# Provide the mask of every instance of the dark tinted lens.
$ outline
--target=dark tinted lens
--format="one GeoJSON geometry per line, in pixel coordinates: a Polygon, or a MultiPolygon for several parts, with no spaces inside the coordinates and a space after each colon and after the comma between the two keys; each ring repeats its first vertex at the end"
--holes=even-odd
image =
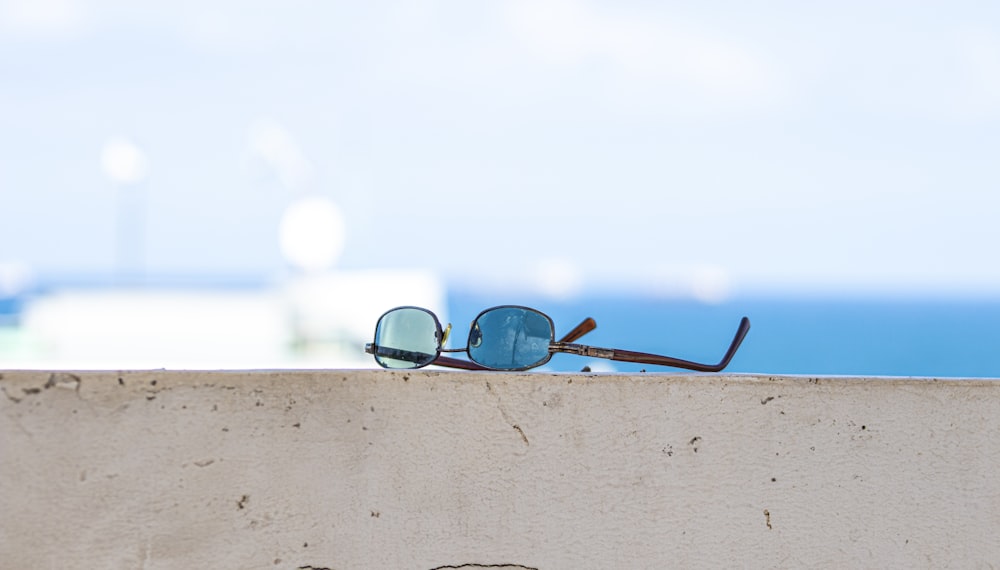
{"type": "Polygon", "coordinates": [[[519,307],[500,307],[483,312],[473,324],[468,346],[468,351],[470,359],[484,366],[497,369],[509,370],[524,369],[543,364],[550,358],[549,345],[553,337],[553,328],[551,320],[543,314],[533,310],[519,307]]]}
{"type": "Polygon", "coordinates": [[[402,369],[417,368],[430,364],[438,355],[440,332],[438,323],[433,314],[423,309],[406,307],[392,310],[382,316],[377,324],[374,342],[375,346],[375,358],[378,364],[386,368],[402,369]]]}

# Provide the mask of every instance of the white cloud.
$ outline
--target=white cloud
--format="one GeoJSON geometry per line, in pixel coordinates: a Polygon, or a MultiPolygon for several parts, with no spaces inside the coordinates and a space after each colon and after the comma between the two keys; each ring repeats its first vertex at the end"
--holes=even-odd
{"type": "Polygon", "coordinates": [[[256,120],[250,127],[248,138],[249,149],[252,156],[261,160],[269,166],[274,169],[283,186],[288,189],[300,189],[309,179],[312,172],[312,166],[302,153],[299,146],[289,131],[279,123],[271,119],[265,119],[256,120]]]}
{"type": "Polygon", "coordinates": [[[560,299],[570,299],[580,294],[584,285],[584,280],[581,268],[571,260],[564,258],[548,258],[540,261],[536,266],[536,287],[542,293],[550,297],[560,299]]]}
{"type": "Polygon", "coordinates": [[[986,29],[975,28],[964,31],[957,40],[958,63],[960,70],[968,82],[962,107],[969,108],[975,113],[994,114],[1000,113],[1000,36],[986,29]]]}
{"type": "Polygon", "coordinates": [[[783,81],[775,65],[755,49],[706,30],[690,22],[683,22],[662,13],[632,14],[597,8],[585,3],[569,0],[515,1],[508,12],[511,29],[518,41],[544,62],[557,66],[591,64],[608,66],[627,80],[664,88],[679,89],[692,97],[710,97],[721,103],[742,106],[769,102],[783,95],[783,81]]]}
{"type": "Polygon", "coordinates": [[[17,295],[27,289],[34,279],[33,271],[25,262],[0,262],[0,298],[17,295]]]}
{"type": "Polygon", "coordinates": [[[59,39],[73,37],[86,30],[89,22],[82,2],[75,0],[0,0],[0,33],[18,38],[41,39],[59,39]]]}
{"type": "Polygon", "coordinates": [[[957,122],[967,122],[1000,117],[1000,37],[994,29],[976,24],[949,23],[938,26],[900,30],[892,33],[882,30],[858,37],[854,45],[838,56],[838,66],[826,70],[827,81],[819,85],[823,92],[839,93],[838,103],[888,117],[903,117],[926,120],[957,122]]]}
{"type": "Polygon", "coordinates": [[[730,274],[724,267],[716,265],[700,265],[694,269],[691,278],[691,292],[693,297],[699,301],[708,304],[718,304],[724,302],[730,297],[732,287],[730,274]]]}

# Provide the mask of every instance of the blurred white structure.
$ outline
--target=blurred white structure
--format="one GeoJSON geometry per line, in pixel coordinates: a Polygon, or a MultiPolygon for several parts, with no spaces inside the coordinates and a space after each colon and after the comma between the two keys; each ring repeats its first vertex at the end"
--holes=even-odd
{"type": "Polygon", "coordinates": [[[334,368],[374,367],[362,348],[371,338],[377,318],[387,309],[404,304],[422,305],[446,318],[445,288],[435,274],[422,271],[366,271],[362,272],[334,272],[301,277],[272,288],[252,289],[120,289],[66,290],[28,300],[15,339],[0,347],[0,358],[6,368],[143,369],[213,369],[334,368]]]}
{"type": "Polygon", "coordinates": [[[278,365],[286,358],[284,347],[288,344],[289,328],[282,311],[281,298],[277,292],[256,292],[102,289],[66,291],[32,300],[25,309],[22,325],[23,331],[33,349],[25,362],[15,362],[16,367],[32,368],[41,366],[83,368],[88,369],[270,367],[278,365]]]}

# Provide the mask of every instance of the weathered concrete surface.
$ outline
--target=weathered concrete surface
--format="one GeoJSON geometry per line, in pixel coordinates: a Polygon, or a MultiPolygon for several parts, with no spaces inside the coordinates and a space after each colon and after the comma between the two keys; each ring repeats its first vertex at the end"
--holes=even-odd
{"type": "Polygon", "coordinates": [[[707,567],[974,568],[1000,564],[1000,382],[903,379],[819,379],[757,376],[481,374],[450,372],[391,372],[361,371],[51,373],[2,371],[0,402],[0,553],[3,568],[250,568],[419,569],[491,566],[538,569],[707,567]]]}

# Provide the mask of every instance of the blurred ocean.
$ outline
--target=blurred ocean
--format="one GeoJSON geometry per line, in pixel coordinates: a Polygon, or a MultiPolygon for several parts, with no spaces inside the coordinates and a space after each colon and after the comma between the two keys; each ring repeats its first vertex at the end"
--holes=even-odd
{"type": "MultiPolygon", "coordinates": [[[[550,314],[556,325],[556,337],[562,336],[586,317],[593,317],[599,326],[577,342],[594,346],[660,354],[714,364],[724,354],[743,315],[751,320],[751,331],[726,371],[764,374],[959,377],[1000,378],[1000,298],[936,297],[736,297],[719,304],[673,298],[621,294],[590,294],[566,300],[540,294],[489,292],[442,284],[423,273],[361,274],[279,288],[258,282],[205,284],[187,287],[163,281],[150,288],[109,288],[107,280],[93,283],[62,280],[18,296],[0,296],[0,368],[162,368],[376,367],[361,347],[370,340],[377,315],[391,307],[408,304],[443,308],[454,330],[448,347],[463,346],[470,321],[483,309],[502,304],[523,304],[550,314]]],[[[593,372],[678,372],[671,368],[603,360],[558,353],[543,370],[574,372],[588,365],[593,372]]]]}
{"type": "MultiPolygon", "coordinates": [[[[742,315],[750,317],[752,328],[727,371],[784,374],[956,377],[1000,377],[1000,301],[956,299],[804,299],[748,298],[712,305],[691,301],[635,297],[591,296],[564,302],[543,297],[479,295],[452,291],[449,296],[449,315],[454,327],[451,347],[463,342],[467,324],[483,309],[500,304],[522,304],[550,314],[556,325],[557,338],[588,316],[597,320],[598,328],[576,342],[595,346],[642,351],[713,363],[719,360],[730,342],[742,315]]],[[[594,371],[628,371],[669,372],[677,369],[606,361],[558,353],[546,368],[557,371],[576,371],[587,365],[594,371]]]]}

